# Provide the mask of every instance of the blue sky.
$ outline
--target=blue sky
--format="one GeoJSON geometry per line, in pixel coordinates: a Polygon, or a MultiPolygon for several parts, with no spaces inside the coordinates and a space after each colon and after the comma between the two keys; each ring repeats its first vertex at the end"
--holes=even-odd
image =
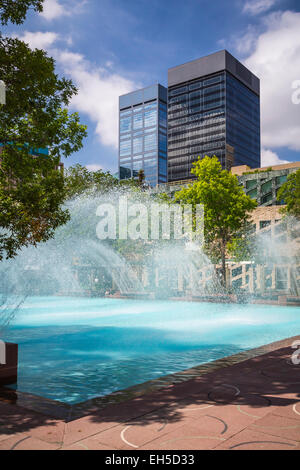
{"type": "Polygon", "coordinates": [[[49,0],[45,0],[44,14],[31,13],[22,27],[10,26],[5,31],[11,35],[17,35],[34,47],[44,48],[56,59],[58,72],[72,78],[80,90],[78,96],[73,100],[71,109],[80,113],[81,121],[87,124],[89,135],[82,150],[68,159],[66,166],[79,162],[93,169],[102,168],[114,172],[117,168],[118,95],[157,82],[167,85],[167,69],[171,67],[225,48],[244,63],[261,78],[262,92],[262,158],[265,165],[285,161],[300,161],[300,106],[292,103],[292,84],[300,78],[300,1],[290,0],[184,0],[49,0]]]}

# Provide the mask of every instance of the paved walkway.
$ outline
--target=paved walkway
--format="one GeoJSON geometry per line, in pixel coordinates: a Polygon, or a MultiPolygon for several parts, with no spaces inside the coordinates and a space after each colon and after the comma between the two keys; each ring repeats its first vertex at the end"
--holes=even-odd
{"type": "Polygon", "coordinates": [[[292,350],[289,346],[204,375],[192,380],[171,386],[129,401],[109,406],[101,410],[96,409],[89,415],[70,422],[53,418],[0,400],[0,450],[116,450],[180,450],[229,449],[233,450],[254,449],[300,450],[300,365],[294,365],[291,360],[292,350]]]}

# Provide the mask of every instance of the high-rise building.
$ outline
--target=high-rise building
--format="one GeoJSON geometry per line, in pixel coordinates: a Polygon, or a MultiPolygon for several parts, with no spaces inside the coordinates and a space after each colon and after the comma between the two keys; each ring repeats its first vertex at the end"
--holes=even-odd
{"type": "Polygon", "coordinates": [[[260,80],[228,52],[224,50],[170,69],[168,75],[168,182],[189,179],[193,177],[190,172],[192,167],[192,163],[200,157],[216,155],[221,161],[223,168],[229,169],[234,165],[247,165],[253,168],[260,167],[260,80]]]}
{"type": "Polygon", "coordinates": [[[119,175],[120,179],[134,178],[138,176],[139,171],[143,169],[145,176],[145,182],[152,186],[162,183],[167,182],[167,89],[159,84],[148,87],[119,97],[119,175]]]}

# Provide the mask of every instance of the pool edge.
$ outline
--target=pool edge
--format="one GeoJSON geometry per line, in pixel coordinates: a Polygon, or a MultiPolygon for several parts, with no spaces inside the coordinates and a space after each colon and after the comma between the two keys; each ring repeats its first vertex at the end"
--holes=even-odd
{"type": "Polygon", "coordinates": [[[154,392],[161,391],[165,388],[181,383],[193,380],[206,374],[244,362],[280,349],[290,347],[292,356],[292,343],[300,339],[300,335],[288,338],[229,356],[188,369],[161,377],[153,380],[144,382],[102,397],[98,397],[73,405],[39,396],[13,390],[0,386],[0,402],[13,405],[33,411],[44,414],[50,417],[63,420],[69,422],[90,414],[96,410],[100,411],[104,410],[107,406],[122,403],[154,392]]]}

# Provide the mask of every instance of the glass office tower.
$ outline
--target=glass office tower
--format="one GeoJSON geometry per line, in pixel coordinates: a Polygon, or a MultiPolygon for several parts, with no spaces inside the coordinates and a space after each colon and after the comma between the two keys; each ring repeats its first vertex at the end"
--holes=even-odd
{"type": "Polygon", "coordinates": [[[255,168],[260,167],[260,86],[259,79],[231,55],[224,50],[200,59],[169,69],[168,77],[169,81],[168,96],[168,182],[194,178],[191,173],[192,163],[200,157],[216,155],[220,159],[223,168],[230,169],[232,165],[247,165],[255,168]]]}
{"type": "Polygon", "coordinates": [[[119,97],[119,179],[137,178],[139,170],[143,170],[145,175],[145,182],[152,186],[167,182],[167,89],[158,84],[119,97]]]}

